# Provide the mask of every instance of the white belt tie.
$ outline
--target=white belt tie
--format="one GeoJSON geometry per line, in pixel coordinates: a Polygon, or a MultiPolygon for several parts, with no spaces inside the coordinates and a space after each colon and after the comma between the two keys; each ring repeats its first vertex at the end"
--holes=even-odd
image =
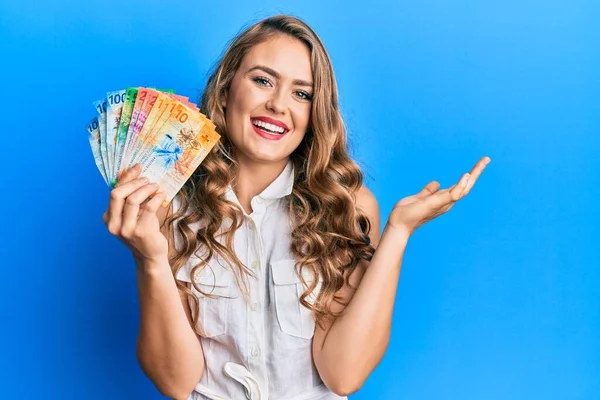
{"type": "MultiPolygon", "coordinates": [[[[227,362],[223,369],[224,374],[235,380],[244,386],[246,397],[249,400],[268,400],[268,388],[265,387],[261,388],[261,384],[257,380],[250,372],[249,370],[242,365],[231,362],[227,362]]],[[[194,388],[198,393],[202,394],[212,400],[231,400],[231,399],[220,396],[211,389],[203,385],[199,384],[194,388]]]]}
{"type": "MultiPolygon", "coordinates": [[[[269,400],[268,388],[260,383],[250,372],[249,370],[242,365],[231,362],[227,362],[223,369],[224,374],[235,380],[244,386],[246,397],[249,400],[269,400]]],[[[317,400],[329,392],[329,389],[324,385],[320,385],[298,395],[285,400],[317,400]]],[[[234,400],[219,395],[213,390],[203,385],[199,384],[195,386],[195,391],[207,397],[212,400],[234,400]]]]}

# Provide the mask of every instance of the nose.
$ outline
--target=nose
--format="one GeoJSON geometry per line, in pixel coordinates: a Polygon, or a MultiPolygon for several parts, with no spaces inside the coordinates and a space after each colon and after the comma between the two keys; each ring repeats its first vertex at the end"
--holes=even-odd
{"type": "Polygon", "coordinates": [[[266,107],[271,111],[276,114],[284,114],[286,109],[285,99],[284,98],[283,90],[279,89],[273,91],[271,96],[267,102],[266,107]]]}

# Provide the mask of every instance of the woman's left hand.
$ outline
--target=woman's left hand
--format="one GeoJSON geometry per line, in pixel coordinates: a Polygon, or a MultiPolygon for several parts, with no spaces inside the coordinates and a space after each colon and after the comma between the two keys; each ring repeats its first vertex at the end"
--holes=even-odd
{"type": "Polygon", "coordinates": [[[428,183],[420,193],[404,198],[395,204],[388,219],[387,225],[393,228],[404,230],[409,236],[413,234],[416,229],[427,222],[450,210],[454,204],[468,194],[471,189],[488,163],[492,160],[488,157],[483,157],[476,164],[469,173],[464,174],[458,183],[447,189],[439,190],[440,184],[435,181],[428,183]]]}

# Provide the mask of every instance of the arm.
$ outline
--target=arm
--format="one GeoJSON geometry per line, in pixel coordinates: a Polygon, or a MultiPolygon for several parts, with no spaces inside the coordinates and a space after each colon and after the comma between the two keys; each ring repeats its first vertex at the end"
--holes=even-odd
{"type": "Polygon", "coordinates": [[[491,161],[489,157],[482,157],[468,173],[463,175],[457,183],[449,188],[441,190],[438,181],[429,182],[418,194],[407,197],[396,203],[391,212],[380,241],[379,234],[380,217],[376,198],[363,186],[357,197],[357,206],[365,211],[372,225],[371,241],[377,249],[370,263],[362,262],[349,278],[353,287],[359,287],[354,291],[345,285],[338,293],[346,299],[346,308],[336,303],[331,306],[335,312],[342,311],[341,315],[324,329],[317,327],[314,338],[313,347],[314,360],[321,377],[328,387],[338,394],[349,394],[359,389],[371,372],[381,360],[389,342],[394,301],[404,253],[409,237],[418,227],[450,210],[454,204],[468,194],[487,164],[491,161]]]}
{"type": "Polygon", "coordinates": [[[363,187],[357,197],[357,204],[367,215],[371,223],[370,240],[376,251],[370,263],[362,262],[350,277],[350,281],[355,290],[345,285],[338,293],[348,304],[345,308],[336,302],[332,303],[333,312],[343,311],[336,320],[327,324],[324,329],[317,326],[313,343],[313,353],[316,366],[325,384],[338,395],[347,395],[358,390],[383,357],[390,338],[392,314],[403,255],[409,236],[406,232],[386,226],[380,239],[380,220],[378,202],[369,190],[363,187]]]}
{"type": "MultiPolygon", "coordinates": [[[[200,379],[204,371],[204,357],[200,341],[191,326],[191,315],[186,295],[178,290],[167,259],[154,265],[137,261],[137,275],[140,309],[140,325],[137,343],[137,359],[143,371],[162,394],[171,398],[186,399],[200,379]]],[[[162,206],[157,213],[161,227],[169,209],[162,206]]],[[[167,233],[167,226],[160,230],[168,239],[170,252],[174,249],[172,240],[167,233]]]]}

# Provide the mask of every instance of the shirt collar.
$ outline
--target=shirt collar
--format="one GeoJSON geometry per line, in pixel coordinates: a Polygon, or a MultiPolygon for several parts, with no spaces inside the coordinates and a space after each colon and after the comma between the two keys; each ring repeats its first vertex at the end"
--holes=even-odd
{"type": "MultiPolygon", "coordinates": [[[[279,199],[291,194],[293,188],[295,173],[294,165],[291,159],[289,159],[284,169],[276,179],[266,188],[259,194],[256,197],[268,202],[279,199]]],[[[227,188],[226,199],[238,202],[230,183],[227,188]]]]}
{"type": "Polygon", "coordinates": [[[294,167],[291,158],[284,169],[276,179],[266,188],[261,192],[258,196],[266,200],[273,200],[281,198],[291,194],[294,182],[294,167]]]}

